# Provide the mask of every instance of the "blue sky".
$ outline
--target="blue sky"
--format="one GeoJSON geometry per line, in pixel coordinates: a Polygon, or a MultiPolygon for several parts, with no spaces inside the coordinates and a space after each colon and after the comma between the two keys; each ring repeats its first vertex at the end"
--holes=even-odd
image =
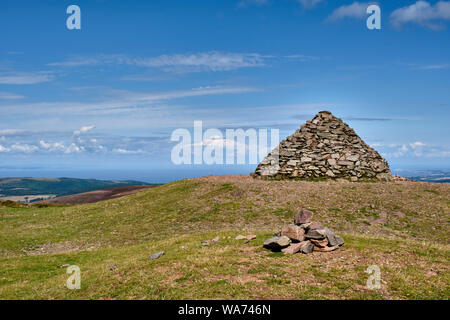
{"type": "MultiPolygon", "coordinates": [[[[202,120],[205,128],[275,128],[280,130],[280,138],[286,137],[320,110],[329,110],[349,124],[366,141],[386,157],[393,169],[412,168],[450,168],[450,162],[450,1],[377,1],[381,8],[382,30],[370,30],[366,28],[368,2],[317,0],[141,1],[93,1],[6,1],[1,2],[0,19],[1,36],[0,47],[0,175],[12,176],[21,170],[69,170],[86,171],[99,170],[124,171],[128,169],[167,172],[174,168],[170,159],[170,135],[175,128],[192,128],[194,120],[202,120]],[[81,7],[81,30],[68,30],[66,9],[71,3],[81,7]]],[[[255,166],[204,166],[178,168],[178,177],[211,173],[247,173],[255,166]]]]}

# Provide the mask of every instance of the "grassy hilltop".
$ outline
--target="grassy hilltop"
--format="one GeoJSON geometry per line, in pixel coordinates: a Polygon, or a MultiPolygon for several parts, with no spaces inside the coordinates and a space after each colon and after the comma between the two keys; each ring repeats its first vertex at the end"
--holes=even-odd
{"type": "Polygon", "coordinates": [[[299,299],[450,299],[449,242],[450,184],[400,182],[384,183],[309,182],[293,181],[263,181],[244,176],[215,176],[178,181],[117,199],[85,205],[57,207],[0,206],[0,299],[299,299]],[[289,257],[262,249],[262,243],[285,223],[290,223],[300,208],[306,208],[315,212],[314,220],[337,231],[347,243],[339,250],[329,253],[297,254],[289,257]],[[79,265],[82,277],[81,290],[68,290],[66,286],[66,265],[79,265]],[[382,289],[371,291],[364,286],[369,275],[365,272],[369,265],[377,265],[381,268],[382,289]],[[246,244],[233,238],[238,235],[256,234],[257,238],[246,244]],[[200,241],[217,237],[221,238],[218,243],[205,246],[200,241]],[[148,257],[158,251],[165,251],[165,255],[154,261],[148,257]]]}

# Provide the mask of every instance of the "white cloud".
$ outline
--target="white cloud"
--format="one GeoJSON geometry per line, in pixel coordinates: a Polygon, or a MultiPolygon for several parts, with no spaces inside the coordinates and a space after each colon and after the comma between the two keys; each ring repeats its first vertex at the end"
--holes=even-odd
{"type": "Polygon", "coordinates": [[[289,55],[285,56],[285,58],[290,59],[297,60],[302,62],[306,62],[310,61],[319,60],[319,57],[313,56],[303,55],[299,54],[295,54],[293,55],[289,55]]]}
{"type": "Polygon", "coordinates": [[[15,143],[10,148],[11,151],[13,151],[25,153],[31,153],[38,150],[39,149],[37,146],[25,144],[15,143]]]}
{"type": "Polygon", "coordinates": [[[371,144],[372,147],[379,146],[377,147],[382,147],[384,152],[382,152],[383,156],[387,157],[398,158],[409,158],[413,157],[420,158],[446,158],[450,156],[450,150],[445,146],[438,146],[440,147],[431,146],[423,142],[419,141],[414,141],[416,142],[398,144],[394,143],[386,144],[379,143],[371,144]]]}
{"type": "Polygon", "coordinates": [[[1,145],[0,146],[0,153],[4,153],[9,152],[9,149],[1,145]]]}
{"type": "Polygon", "coordinates": [[[439,30],[443,28],[442,24],[439,23],[439,20],[450,21],[450,1],[439,1],[433,7],[429,2],[420,0],[411,5],[400,8],[391,13],[390,19],[393,25],[399,28],[408,23],[416,24],[435,30],[439,30]]]}
{"type": "Polygon", "coordinates": [[[56,151],[63,152],[67,151],[65,146],[62,142],[48,143],[44,142],[46,141],[41,140],[39,143],[41,148],[48,151],[52,152],[56,151]]]}
{"type": "Polygon", "coordinates": [[[73,132],[74,137],[75,136],[78,136],[82,134],[86,133],[94,129],[96,127],[93,125],[89,126],[85,126],[81,128],[80,129],[73,132]]]}
{"type": "Polygon", "coordinates": [[[418,141],[416,142],[414,142],[409,144],[411,148],[415,149],[418,148],[423,147],[427,144],[418,141]]]}
{"type": "Polygon", "coordinates": [[[450,64],[428,64],[430,65],[425,65],[419,66],[415,69],[426,70],[439,70],[446,69],[450,68],[450,64]]]}
{"type": "Polygon", "coordinates": [[[64,152],[64,153],[68,154],[73,153],[79,153],[85,149],[82,147],[77,146],[76,144],[72,143],[72,144],[68,146],[64,152]]]}
{"type": "Polygon", "coordinates": [[[192,54],[185,54],[163,55],[152,58],[143,58],[135,59],[134,62],[137,66],[162,68],[167,71],[184,72],[215,71],[225,71],[248,67],[254,67],[263,66],[265,57],[258,54],[250,53],[228,53],[213,51],[209,52],[192,54]]]}
{"type": "Polygon", "coordinates": [[[367,3],[353,2],[352,4],[348,5],[344,5],[334,10],[331,15],[327,18],[327,21],[335,21],[347,18],[362,19],[366,17],[367,15],[366,11],[369,4],[367,3]]]}
{"type": "Polygon", "coordinates": [[[265,65],[264,60],[269,57],[254,53],[235,53],[212,51],[199,53],[185,54],[162,55],[155,57],[143,57],[133,58],[122,55],[102,55],[95,57],[73,57],[61,62],[54,62],[47,65],[51,66],[70,67],[89,66],[111,64],[121,64],[152,68],[159,68],[165,71],[178,72],[222,71],[227,71],[247,67],[256,67],[265,65]]]}
{"type": "Polygon", "coordinates": [[[46,73],[11,73],[9,74],[0,74],[0,84],[11,84],[15,85],[34,84],[52,81],[54,79],[53,78],[50,74],[46,73]]]}
{"type": "Polygon", "coordinates": [[[130,108],[136,109],[141,108],[147,108],[161,103],[170,100],[189,97],[196,97],[214,95],[240,94],[259,91],[259,89],[250,87],[226,86],[207,86],[186,90],[179,90],[163,92],[147,92],[117,91],[114,98],[102,101],[92,102],[59,102],[17,103],[3,104],[0,110],[0,116],[25,115],[29,116],[34,115],[41,117],[45,115],[53,115],[69,114],[72,116],[81,114],[86,115],[115,114],[120,113],[129,112],[130,108]]]}
{"type": "Polygon", "coordinates": [[[25,130],[17,129],[2,129],[4,130],[0,130],[0,135],[16,135],[26,133],[26,131],[25,130]]]}
{"type": "Polygon", "coordinates": [[[145,153],[144,151],[140,149],[138,150],[129,150],[121,148],[115,148],[114,150],[113,148],[113,153],[122,154],[141,154],[145,153]]]}

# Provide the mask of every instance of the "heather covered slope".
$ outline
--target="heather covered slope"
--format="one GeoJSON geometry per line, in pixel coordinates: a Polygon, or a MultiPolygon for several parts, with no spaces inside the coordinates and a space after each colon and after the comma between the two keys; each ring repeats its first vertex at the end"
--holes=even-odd
{"type": "Polygon", "coordinates": [[[247,176],[213,176],[197,179],[178,181],[114,200],[70,207],[22,208],[0,207],[0,298],[164,298],[323,298],[450,299],[449,249],[450,185],[406,182],[374,183],[277,181],[255,180],[247,176]],[[271,253],[261,248],[263,240],[278,230],[283,223],[289,223],[301,206],[314,211],[316,220],[335,229],[346,241],[345,246],[333,253],[286,256],[271,253]],[[67,276],[62,265],[78,264],[82,272],[82,290],[71,291],[64,287],[67,276]],[[364,286],[368,276],[364,271],[372,264],[380,265],[382,273],[382,290],[368,291],[364,286]],[[259,237],[247,244],[233,239],[238,235],[252,233],[259,237]],[[200,241],[220,237],[219,243],[208,246],[202,246],[200,241]],[[151,254],[163,250],[166,254],[157,260],[148,259],[151,254]]]}

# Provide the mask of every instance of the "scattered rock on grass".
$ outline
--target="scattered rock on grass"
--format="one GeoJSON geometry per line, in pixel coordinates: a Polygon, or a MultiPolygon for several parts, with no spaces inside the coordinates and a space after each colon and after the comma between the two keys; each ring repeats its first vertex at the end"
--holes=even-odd
{"type": "Polygon", "coordinates": [[[405,218],[406,216],[404,213],[400,212],[394,212],[393,215],[400,218],[405,218]]]}
{"type": "Polygon", "coordinates": [[[219,242],[220,238],[218,236],[213,239],[211,240],[202,240],[201,243],[202,245],[207,246],[211,244],[217,244],[219,242]]]}
{"type": "Polygon", "coordinates": [[[150,256],[150,259],[154,260],[159,258],[164,255],[164,253],[166,252],[163,251],[155,253],[150,256]]]}

